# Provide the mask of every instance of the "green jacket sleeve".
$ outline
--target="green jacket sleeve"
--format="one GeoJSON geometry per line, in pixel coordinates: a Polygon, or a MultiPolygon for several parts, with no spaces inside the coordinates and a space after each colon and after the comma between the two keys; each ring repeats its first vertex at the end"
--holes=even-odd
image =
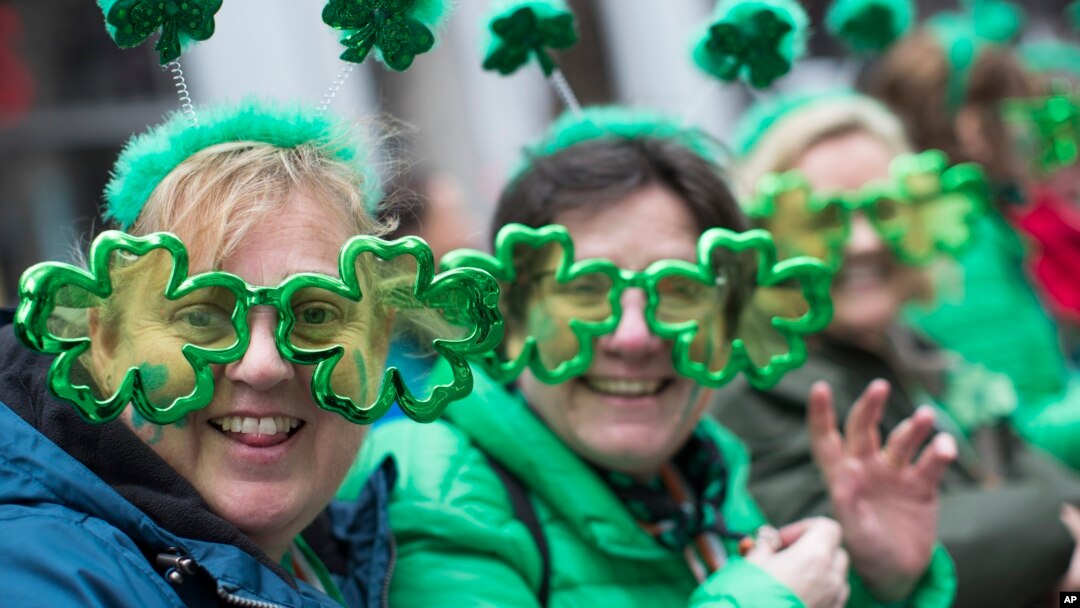
{"type": "Polygon", "coordinates": [[[780,608],[803,608],[804,604],[794,594],[791,590],[755,565],[740,558],[733,558],[727,565],[704,581],[695,591],[689,602],[690,608],[738,608],[754,606],[766,606],[780,608]]]}

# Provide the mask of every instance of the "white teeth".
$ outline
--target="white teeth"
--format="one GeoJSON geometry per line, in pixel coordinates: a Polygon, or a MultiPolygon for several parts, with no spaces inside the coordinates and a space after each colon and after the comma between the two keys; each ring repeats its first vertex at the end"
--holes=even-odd
{"type": "Polygon", "coordinates": [[[635,397],[655,394],[663,384],[661,380],[638,380],[603,378],[588,378],[587,382],[590,387],[597,392],[614,395],[635,397]]]}
{"type": "Polygon", "coordinates": [[[300,426],[301,421],[295,418],[284,416],[265,417],[261,418],[234,416],[225,416],[211,421],[225,432],[233,432],[247,434],[272,435],[289,431],[300,426]]]}

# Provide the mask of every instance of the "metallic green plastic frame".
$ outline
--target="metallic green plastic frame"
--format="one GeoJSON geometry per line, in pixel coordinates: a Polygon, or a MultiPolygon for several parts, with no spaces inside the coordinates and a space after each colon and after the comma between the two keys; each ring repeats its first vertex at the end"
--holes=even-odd
{"type": "Polygon", "coordinates": [[[542,382],[554,384],[582,375],[591,364],[593,355],[592,339],[615,331],[621,317],[621,293],[628,288],[642,288],[646,293],[645,320],[654,334],[674,341],[673,364],[679,373],[710,387],[722,386],[742,370],[754,385],[764,387],[772,385],[787,371],[804,363],[807,355],[803,335],[824,329],[831,317],[832,308],[828,290],[832,272],[820,261],[808,256],[777,263],[775,247],[767,230],[753,230],[741,234],[717,227],[704,233],[698,243],[698,259],[696,263],[679,260],[659,260],[643,271],[632,271],[619,268],[607,260],[591,259],[574,262],[574,249],[569,233],[560,224],[534,228],[516,224],[503,226],[496,237],[494,255],[467,249],[448,253],[441,262],[444,268],[474,267],[490,272],[507,290],[518,281],[513,260],[515,246],[526,245],[536,250],[553,243],[563,249],[554,279],[566,283],[589,273],[603,274],[613,281],[608,299],[613,314],[597,323],[570,318],[569,326],[579,342],[579,352],[550,370],[539,361],[536,336],[526,336],[520,355],[507,361],[497,350],[483,353],[478,361],[497,382],[512,382],[526,367],[542,382]],[[736,252],[751,250],[757,251],[757,285],[772,286],[797,280],[810,310],[797,319],[772,318],[772,327],[784,337],[789,351],[776,355],[765,366],[755,366],[746,354],[744,342],[737,335],[733,343],[733,353],[724,369],[715,372],[689,358],[689,350],[698,329],[697,321],[667,323],[656,319],[661,299],[658,284],[668,276],[684,276],[705,284],[715,284],[717,278],[711,262],[713,252],[717,247],[736,252]]]}
{"type": "Polygon", "coordinates": [[[339,258],[340,279],[311,273],[290,276],[276,287],[253,287],[228,272],[211,272],[190,277],[188,252],[179,238],[165,232],[138,237],[111,230],[96,238],[89,252],[89,270],[50,261],[28,269],[20,282],[20,299],[15,326],[18,337],[29,347],[42,353],[58,355],[48,373],[49,387],[58,398],[71,402],[87,421],[102,423],[117,417],[130,402],[150,423],[170,424],[211,403],[215,382],[209,365],[238,361],[251,343],[246,313],[253,306],[273,306],[280,314],[275,337],[282,356],[296,364],[316,366],[312,381],[312,397],[320,407],[340,414],[351,422],[368,425],[384,413],[396,399],[408,416],[420,421],[434,420],[450,402],[471,392],[473,378],[465,357],[489,350],[502,340],[503,325],[498,309],[498,286],[490,275],[470,268],[434,275],[434,264],[430,248],[418,237],[405,237],[392,242],[369,236],[355,236],[343,245],[339,258]],[[225,288],[237,298],[230,318],[237,337],[233,344],[223,349],[207,349],[186,343],[181,351],[196,373],[194,390],[165,407],[155,407],[145,395],[143,379],[137,367],[128,370],[114,395],[98,401],[90,387],[72,384],[70,373],[77,360],[92,346],[90,337],[66,338],[53,335],[46,326],[58,293],[66,286],[76,286],[104,300],[114,293],[108,267],[113,252],[122,250],[141,257],[158,248],[172,255],[172,270],[164,296],[175,300],[202,288],[225,288]],[[345,350],[339,345],[319,350],[295,349],[288,340],[295,321],[289,302],[298,289],[319,288],[357,302],[363,297],[356,274],[356,257],[368,252],[387,260],[403,255],[414,256],[418,269],[412,292],[423,306],[452,311],[457,320],[468,320],[474,325],[470,334],[458,340],[435,339],[432,346],[451,363],[453,382],[435,386],[429,399],[418,399],[409,391],[396,367],[386,370],[379,395],[373,404],[360,405],[335,393],[329,378],[345,350]]]}
{"type": "MultiPolygon", "coordinates": [[[[574,262],[573,244],[565,228],[559,225],[551,225],[540,228],[533,228],[518,224],[511,224],[502,228],[496,237],[494,256],[477,250],[463,249],[449,252],[442,258],[441,267],[446,269],[476,268],[485,271],[499,281],[503,289],[509,289],[518,279],[513,262],[513,253],[516,246],[522,244],[538,249],[550,244],[557,244],[562,250],[555,278],[559,282],[569,282],[584,275],[597,273],[609,277],[616,286],[622,281],[619,268],[607,261],[595,259],[574,262]]],[[[478,360],[496,382],[508,383],[517,378],[526,366],[541,381],[552,384],[563,382],[584,373],[591,363],[593,355],[593,339],[615,330],[621,309],[618,295],[621,289],[613,289],[609,299],[613,314],[601,322],[591,322],[573,318],[568,323],[579,344],[579,351],[575,356],[550,369],[544,367],[539,358],[537,341],[534,336],[527,336],[521,354],[509,362],[493,351],[485,352],[478,360]]]]}
{"type": "Polygon", "coordinates": [[[703,233],[697,244],[697,264],[676,260],[666,260],[655,263],[646,270],[646,290],[649,302],[646,312],[647,322],[657,335],[674,341],[674,366],[679,373],[704,385],[715,388],[725,385],[741,371],[751,384],[759,388],[767,388],[776,384],[785,373],[804,364],[808,355],[804,336],[823,330],[832,318],[833,309],[829,291],[833,272],[821,261],[807,256],[791,258],[778,263],[775,245],[768,231],[757,229],[740,233],[721,228],[714,228],[703,233]],[[749,356],[745,339],[736,333],[732,341],[732,353],[724,369],[712,371],[705,365],[692,360],[688,351],[700,326],[696,320],[673,324],[662,322],[655,317],[660,298],[656,285],[666,276],[681,274],[703,283],[717,280],[711,262],[715,249],[725,249],[732,252],[755,251],[757,261],[755,287],[774,287],[797,282],[809,309],[795,319],[773,316],[770,320],[771,327],[784,337],[789,351],[771,356],[769,362],[761,366],[755,365],[749,356]]]}
{"type": "Polygon", "coordinates": [[[959,254],[971,241],[975,221],[988,207],[990,194],[984,173],[976,163],[965,163],[949,166],[946,154],[937,150],[928,150],[920,153],[900,155],[890,165],[890,179],[871,183],[856,191],[836,194],[820,194],[812,190],[806,178],[798,171],[764,175],[759,181],[756,195],[747,210],[750,217],[766,221],[776,213],[778,198],[799,190],[806,198],[809,213],[820,213],[831,207],[836,207],[843,223],[841,229],[823,235],[822,240],[827,254],[823,259],[832,268],[840,266],[844,244],[850,234],[851,216],[856,212],[865,212],[872,224],[897,257],[906,264],[918,266],[928,264],[941,253],[959,254]],[[891,222],[880,214],[878,204],[886,199],[902,205],[931,204],[948,196],[962,196],[970,206],[958,225],[933,224],[927,227],[933,240],[933,248],[922,253],[913,250],[904,243],[910,231],[905,227],[891,222]],[[908,188],[908,179],[922,175],[938,180],[941,188],[928,196],[915,193],[908,188]]]}

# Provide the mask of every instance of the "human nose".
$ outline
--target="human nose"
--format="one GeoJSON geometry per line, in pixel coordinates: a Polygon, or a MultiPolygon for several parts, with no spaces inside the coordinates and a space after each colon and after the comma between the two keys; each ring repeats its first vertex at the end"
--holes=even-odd
{"type": "Polygon", "coordinates": [[[258,391],[265,391],[293,378],[295,374],[292,364],[282,358],[276,344],[275,331],[277,324],[277,311],[267,307],[254,307],[249,314],[250,343],[242,358],[226,366],[225,375],[229,380],[247,385],[258,391]]]}
{"type": "Polygon", "coordinates": [[[882,249],[884,244],[880,236],[868,218],[862,213],[856,213],[852,219],[850,235],[845,245],[845,251],[848,255],[867,253],[874,253],[882,249]]]}
{"type": "Polygon", "coordinates": [[[620,319],[613,333],[606,335],[599,340],[599,345],[602,350],[624,357],[635,357],[652,355],[662,349],[663,340],[652,332],[645,318],[646,300],[645,292],[640,288],[626,289],[620,298],[621,310],[620,319]]]}

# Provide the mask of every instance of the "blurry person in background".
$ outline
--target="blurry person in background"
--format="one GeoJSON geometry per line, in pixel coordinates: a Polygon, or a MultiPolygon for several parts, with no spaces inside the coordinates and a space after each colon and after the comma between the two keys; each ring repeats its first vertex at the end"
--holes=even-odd
{"type": "Polygon", "coordinates": [[[977,225],[972,247],[958,257],[959,267],[935,275],[935,299],[930,306],[909,306],[905,318],[942,346],[994,371],[1008,374],[1016,388],[1021,402],[1012,423],[1027,439],[1080,471],[1080,444],[1074,440],[1080,433],[1080,385],[1063,348],[1058,327],[1039,297],[1028,272],[1029,246],[1014,227],[1029,203],[1041,196],[1030,148],[1017,138],[1007,116],[1007,108],[1014,100],[1045,96],[1048,92],[1043,79],[1024,65],[1011,48],[983,39],[968,20],[932,21],[893,46],[865,77],[866,91],[886,104],[900,118],[916,150],[937,149],[946,152],[953,163],[975,161],[984,167],[994,192],[990,213],[977,225]]]}
{"type": "Polygon", "coordinates": [[[1080,364],[1080,282],[1075,280],[1076,268],[1080,267],[1080,97],[1076,93],[1080,78],[1080,45],[1059,40],[1045,39],[1022,44],[1017,52],[1026,67],[1046,78],[1050,82],[1048,95],[1010,99],[1004,106],[1005,118],[1032,175],[1033,181],[1027,203],[1012,212],[1014,223],[1027,238],[1028,252],[1027,267],[1044,302],[1059,324],[1064,350],[1070,357],[1073,368],[1080,364]]]}
{"type": "MultiPolygon", "coordinates": [[[[810,434],[804,428],[806,390],[821,379],[833,386],[845,425],[859,425],[858,415],[843,408],[868,382],[883,378],[892,385],[882,419],[882,432],[896,433],[930,410],[937,414],[937,428],[956,437],[959,457],[946,471],[940,498],[939,536],[956,563],[958,579],[957,606],[1023,606],[1032,602],[1057,601],[1056,591],[1080,587],[1080,553],[1075,505],[1080,501],[1080,477],[1040,451],[1028,447],[1010,428],[1017,395],[1007,377],[943,351],[905,326],[900,315],[905,303],[928,296],[923,268],[902,261],[899,250],[881,234],[882,216],[871,222],[869,207],[853,212],[832,289],[834,316],[826,332],[810,343],[811,356],[802,368],[789,372],[775,387],[762,392],[739,380],[720,390],[711,407],[714,416],[746,442],[751,453],[750,491],[770,519],[782,523],[831,512],[828,487],[813,464],[810,434]]],[[[740,182],[763,185],[762,175],[795,170],[816,195],[859,200],[894,178],[893,161],[909,150],[900,122],[880,104],[858,94],[837,92],[778,102],[776,113],[748,117],[750,138],[741,148],[740,182]]],[[[835,228],[833,215],[802,203],[776,207],[774,216],[761,219],[761,226],[774,230],[780,251],[801,248],[818,233],[835,228]]],[[[984,333],[1017,331],[1011,326],[985,326],[984,333]]],[[[905,462],[910,454],[888,454],[890,462],[905,462]]]]}
{"type": "Polygon", "coordinates": [[[1032,180],[1029,159],[1023,158],[1010,134],[1003,111],[1008,100],[1045,94],[1041,81],[1026,69],[1007,47],[982,42],[959,26],[938,28],[926,24],[914,34],[899,41],[864,77],[865,91],[880,100],[900,118],[916,151],[935,149],[945,152],[953,163],[973,161],[983,166],[994,188],[993,209],[978,227],[973,248],[959,258],[962,270],[960,276],[938,280],[935,306],[912,314],[911,320],[941,345],[1011,377],[1024,403],[1039,403],[1061,395],[1067,375],[1054,324],[1043,309],[1023,270],[1024,245],[1009,223],[1010,212],[1023,203],[1032,180]],[[973,43],[975,56],[960,66],[952,59],[954,47],[973,43]],[[1008,327],[1011,331],[987,332],[986,327],[1008,327]]]}

